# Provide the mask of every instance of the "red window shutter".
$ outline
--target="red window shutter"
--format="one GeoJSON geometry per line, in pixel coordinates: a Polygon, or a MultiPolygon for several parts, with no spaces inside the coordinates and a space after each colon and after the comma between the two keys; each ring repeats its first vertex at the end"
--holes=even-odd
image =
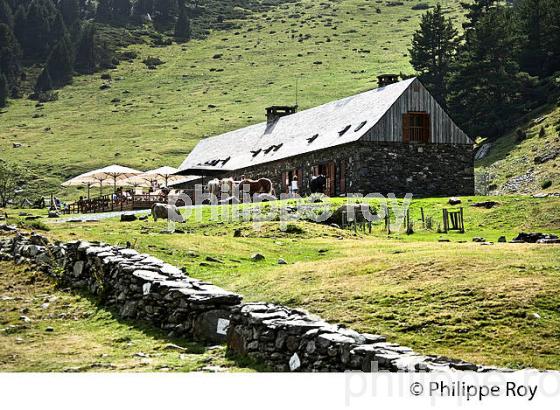
{"type": "Polygon", "coordinates": [[[406,113],[403,116],[402,126],[403,128],[403,143],[409,143],[410,139],[410,114],[406,113]]]}
{"type": "Polygon", "coordinates": [[[327,172],[327,194],[331,197],[335,195],[336,185],[335,186],[336,171],[336,167],[334,162],[330,162],[328,165],[327,172]]]}
{"type": "Polygon", "coordinates": [[[347,193],[346,192],[346,161],[341,161],[339,167],[340,165],[340,169],[339,171],[340,175],[339,184],[339,194],[347,193]]]}
{"type": "Polygon", "coordinates": [[[430,142],[431,138],[431,130],[430,115],[426,113],[423,117],[424,121],[424,129],[423,142],[428,143],[430,142]]]}
{"type": "Polygon", "coordinates": [[[284,193],[288,193],[288,172],[283,172],[282,175],[282,190],[284,193]]]}

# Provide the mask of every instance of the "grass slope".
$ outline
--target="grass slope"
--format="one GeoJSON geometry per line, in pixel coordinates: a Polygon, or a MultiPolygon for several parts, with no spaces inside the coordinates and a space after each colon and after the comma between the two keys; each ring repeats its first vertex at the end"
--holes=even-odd
{"type": "Polygon", "coordinates": [[[531,121],[519,129],[526,134],[526,139],[520,140],[515,131],[493,142],[488,154],[485,158],[477,162],[477,171],[488,173],[492,178],[491,184],[496,188],[496,192],[505,193],[511,193],[560,192],[560,108],[556,106],[539,114],[531,121]]]}
{"type": "MultiPolygon", "coordinates": [[[[240,28],[213,32],[205,39],[167,47],[129,46],[140,55],[135,61],[123,63],[111,72],[112,82],[102,81],[99,75],[77,77],[72,85],[60,90],[58,101],[37,108],[31,100],[15,100],[0,115],[0,150],[2,157],[19,161],[37,174],[45,187],[56,191],[60,182],[87,170],[113,163],[148,169],[163,165],[178,165],[201,138],[264,121],[264,108],[271,104],[295,104],[296,84],[298,80],[299,105],[303,109],[376,87],[376,75],[386,72],[412,73],[407,52],[413,31],[417,29],[420,16],[424,11],[411,9],[418,1],[404,1],[403,5],[393,6],[366,0],[315,1],[303,0],[297,3],[288,3],[266,12],[254,12],[252,17],[233,22],[240,28]],[[149,70],[141,61],[151,55],[166,62],[155,70],[149,70]],[[111,88],[101,91],[100,85],[110,83],[111,88]],[[14,142],[23,144],[22,148],[11,148],[14,142]]],[[[460,9],[459,0],[446,2],[444,8],[457,21],[460,9]]],[[[423,1],[434,6],[436,0],[423,1]]]]}
{"type": "Polygon", "coordinates": [[[209,348],[183,341],[169,341],[160,331],[116,320],[110,312],[99,307],[89,298],[58,289],[46,276],[21,266],[17,267],[6,262],[0,262],[0,371],[19,372],[88,372],[126,371],[131,372],[177,371],[250,371],[225,358],[225,348],[221,346],[209,348]]]}
{"type": "MultiPolygon", "coordinates": [[[[191,219],[182,227],[184,234],[165,234],[166,222],[147,222],[121,223],[115,220],[92,223],[49,223],[48,235],[56,239],[71,240],[82,238],[124,245],[129,240],[138,251],[150,253],[187,270],[190,275],[241,293],[250,301],[271,301],[295,307],[303,307],[333,322],[339,322],[365,332],[386,334],[393,341],[408,345],[426,354],[441,354],[482,363],[503,366],[560,369],[559,299],[560,273],[560,246],[553,245],[496,244],[488,247],[471,241],[474,236],[481,236],[494,242],[503,234],[509,240],[520,231],[539,231],[560,234],[560,199],[552,198],[537,200],[526,197],[476,198],[464,198],[466,233],[439,234],[435,230],[442,207],[449,207],[444,199],[420,199],[413,202],[411,213],[417,231],[412,235],[392,234],[388,239],[381,225],[374,226],[373,235],[355,234],[351,231],[305,222],[293,222],[287,232],[281,232],[277,223],[265,223],[256,231],[249,222],[231,223],[226,220],[210,221],[210,207],[204,209],[202,222],[191,219]],[[495,199],[501,204],[490,210],[470,207],[468,203],[482,199],[495,199]],[[433,231],[423,230],[419,221],[420,207],[435,220],[433,231]],[[251,261],[251,254],[261,252],[267,259],[258,263],[251,261]],[[241,229],[242,237],[234,238],[233,229],[241,229]],[[288,265],[278,265],[279,258],[285,259],[288,265]],[[441,237],[452,242],[446,243],[436,242],[441,237]]],[[[12,223],[18,219],[12,211],[12,223]]]]}

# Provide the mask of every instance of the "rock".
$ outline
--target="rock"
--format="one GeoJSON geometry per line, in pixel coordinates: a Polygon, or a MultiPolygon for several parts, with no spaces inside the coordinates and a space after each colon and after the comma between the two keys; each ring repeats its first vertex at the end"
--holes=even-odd
{"type": "Polygon", "coordinates": [[[237,238],[242,236],[242,230],[240,229],[235,229],[234,232],[233,237],[237,238]]]}
{"type": "Polygon", "coordinates": [[[560,239],[556,238],[542,238],[544,239],[540,239],[535,243],[542,244],[560,244],[560,239]]]}
{"type": "Polygon", "coordinates": [[[223,264],[221,263],[224,263],[220,260],[216,258],[209,256],[204,259],[208,262],[217,263],[223,264]]]}
{"type": "Polygon", "coordinates": [[[47,332],[54,332],[54,328],[52,327],[48,327],[44,330],[47,332]]]}
{"type": "Polygon", "coordinates": [[[259,253],[256,253],[251,256],[251,260],[255,262],[261,261],[265,259],[265,256],[259,253]]]}
{"type": "Polygon", "coordinates": [[[505,236],[501,236],[498,238],[498,242],[501,243],[506,243],[507,241],[506,237],[505,236]]]}
{"type": "Polygon", "coordinates": [[[57,211],[52,210],[48,212],[48,218],[58,218],[60,216],[57,211]]]}
{"type": "Polygon", "coordinates": [[[24,322],[27,323],[33,322],[32,321],[29,317],[25,316],[20,316],[20,318],[19,319],[24,322]]]}
{"type": "Polygon", "coordinates": [[[475,160],[479,160],[484,158],[486,156],[492,145],[493,144],[487,143],[485,143],[479,148],[475,155],[475,160]]]}
{"type": "Polygon", "coordinates": [[[122,214],[120,220],[122,222],[132,222],[137,220],[137,216],[134,214],[124,213],[126,214],[122,214]]]}
{"type": "Polygon", "coordinates": [[[559,238],[556,235],[539,233],[525,233],[523,232],[518,234],[518,236],[512,240],[512,243],[546,243],[544,242],[538,242],[541,240],[555,240],[559,238]]]}
{"type": "Polygon", "coordinates": [[[278,260],[278,264],[281,265],[287,265],[287,263],[283,258],[279,258],[278,260]]]}
{"type": "Polygon", "coordinates": [[[22,147],[22,144],[20,143],[13,143],[12,146],[14,148],[18,148],[22,147]]]}
{"type": "Polygon", "coordinates": [[[453,198],[449,198],[448,203],[451,205],[458,205],[462,203],[461,199],[456,197],[451,197],[453,198]]]}
{"type": "Polygon", "coordinates": [[[373,219],[377,212],[366,204],[345,204],[338,208],[333,214],[326,222],[330,225],[335,224],[339,226],[344,226],[348,225],[352,221],[359,223],[365,222],[373,219]]]}
{"type": "Polygon", "coordinates": [[[490,209],[497,205],[499,205],[499,203],[494,201],[485,201],[481,202],[477,202],[472,204],[471,206],[476,207],[482,207],[488,209],[490,209]]]}
{"type": "Polygon", "coordinates": [[[439,242],[443,243],[450,242],[450,240],[448,239],[443,238],[439,238],[438,241],[439,242]]]}
{"type": "Polygon", "coordinates": [[[541,319],[541,317],[538,313],[534,312],[530,314],[530,317],[536,319],[541,319]]]}
{"type": "Polygon", "coordinates": [[[480,237],[475,237],[471,240],[474,242],[476,242],[481,243],[487,241],[484,238],[480,237]]]}
{"type": "Polygon", "coordinates": [[[480,244],[486,246],[493,245],[493,242],[492,242],[485,241],[480,244]]]}

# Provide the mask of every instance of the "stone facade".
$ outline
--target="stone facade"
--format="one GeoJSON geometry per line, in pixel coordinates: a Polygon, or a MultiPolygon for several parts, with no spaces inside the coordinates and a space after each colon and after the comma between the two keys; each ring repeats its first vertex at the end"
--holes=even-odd
{"type": "Polygon", "coordinates": [[[437,144],[409,144],[359,141],[354,143],[305,154],[286,159],[239,170],[228,175],[238,179],[243,175],[250,178],[266,177],[272,179],[277,193],[282,193],[283,172],[301,169],[303,178],[300,189],[303,194],[309,193],[309,187],[313,166],[334,162],[336,166],[335,189],[333,194],[338,195],[350,193],[367,195],[373,193],[404,195],[409,192],[417,196],[453,196],[474,194],[474,154],[471,145],[437,144]],[[344,175],[346,189],[341,189],[340,178],[344,175]]]}
{"type": "Polygon", "coordinates": [[[494,369],[444,357],[420,355],[410,348],[387,342],[383,336],[359,333],[340,325],[334,325],[304,311],[266,303],[253,303],[243,304],[241,296],[189,277],[179,269],[147,254],[141,254],[134,250],[110,246],[106,244],[81,241],[51,243],[42,235],[21,233],[14,227],[0,224],[0,260],[10,260],[18,264],[27,263],[52,276],[60,283],[71,288],[86,290],[97,297],[102,304],[113,307],[120,316],[149,323],[167,331],[170,336],[187,338],[209,343],[226,342],[230,353],[240,357],[248,357],[265,364],[273,371],[325,372],[354,370],[369,371],[449,372],[455,370],[486,372],[494,369]]]}

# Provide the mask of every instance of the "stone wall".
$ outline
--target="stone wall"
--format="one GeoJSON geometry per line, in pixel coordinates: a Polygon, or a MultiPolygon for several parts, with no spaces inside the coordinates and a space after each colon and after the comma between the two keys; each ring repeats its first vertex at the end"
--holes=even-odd
{"type": "Polygon", "coordinates": [[[252,178],[266,177],[273,180],[277,194],[281,192],[283,172],[301,168],[303,172],[303,194],[309,193],[309,183],[312,176],[312,166],[332,161],[336,162],[337,182],[340,178],[342,166],[345,170],[346,192],[342,192],[336,185],[336,195],[348,193],[359,193],[363,194],[374,193],[403,195],[410,192],[417,196],[453,196],[474,194],[474,154],[471,145],[435,144],[411,144],[371,142],[361,141],[325,150],[318,151],[240,170],[228,175],[238,179],[243,175],[252,178]]]}
{"type": "Polygon", "coordinates": [[[187,338],[209,343],[227,342],[229,352],[241,357],[248,357],[265,364],[273,371],[284,372],[290,371],[321,372],[356,370],[367,371],[439,371],[468,370],[480,372],[490,371],[490,368],[437,356],[423,356],[406,347],[387,342],[383,336],[359,333],[340,325],[334,325],[304,311],[265,303],[242,303],[241,296],[187,276],[179,269],[149,255],[105,244],[81,241],[51,243],[45,237],[35,234],[24,234],[9,226],[0,225],[0,260],[10,260],[17,264],[28,263],[52,276],[63,285],[76,289],[85,290],[98,297],[102,304],[112,307],[124,318],[144,321],[167,331],[170,336],[187,338]]]}

